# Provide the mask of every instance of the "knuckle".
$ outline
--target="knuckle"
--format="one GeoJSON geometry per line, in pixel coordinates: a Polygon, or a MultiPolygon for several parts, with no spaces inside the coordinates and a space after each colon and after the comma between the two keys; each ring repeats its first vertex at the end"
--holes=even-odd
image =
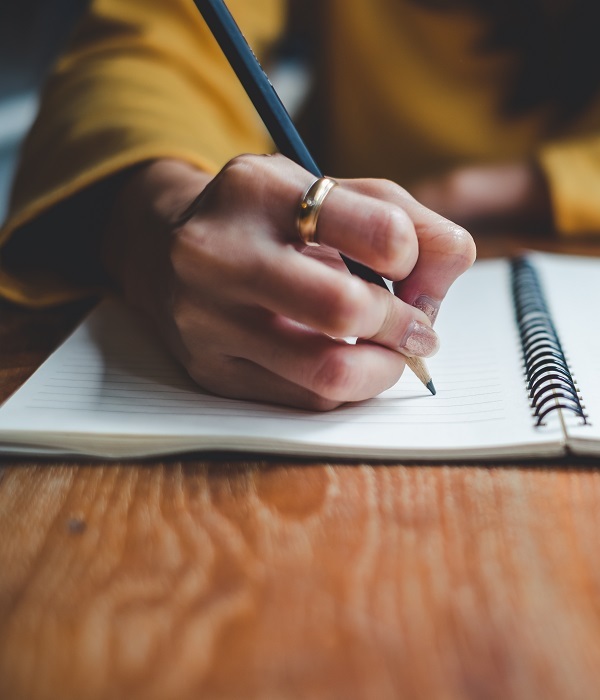
{"type": "Polygon", "coordinates": [[[283,166],[284,157],[278,154],[273,156],[250,154],[241,154],[231,159],[221,170],[215,179],[215,193],[216,201],[223,212],[229,213],[234,205],[239,210],[258,212],[271,212],[278,211],[273,195],[275,188],[278,194],[281,187],[289,186],[289,179],[283,166]]]}
{"type": "Polygon", "coordinates": [[[357,318],[361,313],[364,306],[364,294],[361,282],[350,277],[346,284],[335,288],[323,295],[320,310],[322,322],[326,332],[334,337],[342,337],[352,335],[355,327],[357,318]]]}
{"type": "Polygon", "coordinates": [[[383,271],[392,271],[396,274],[408,273],[415,265],[418,253],[414,225],[408,214],[401,208],[396,206],[386,206],[373,213],[370,223],[370,243],[371,253],[377,258],[377,267],[383,271]]]}
{"type": "Polygon", "coordinates": [[[237,156],[229,161],[222,169],[216,178],[219,185],[219,189],[224,197],[237,196],[238,191],[243,190],[244,184],[252,174],[252,164],[249,156],[244,154],[237,156]]]}
{"type": "Polygon", "coordinates": [[[252,190],[255,198],[260,190],[260,186],[264,179],[265,168],[264,163],[267,158],[251,154],[240,154],[229,160],[205,187],[192,203],[180,221],[179,228],[185,226],[189,219],[198,219],[197,215],[202,214],[230,212],[233,204],[244,207],[250,200],[248,192],[252,190]]]}
{"type": "Polygon", "coordinates": [[[372,179],[358,180],[357,182],[365,188],[370,195],[389,202],[400,202],[409,199],[413,199],[407,190],[394,181],[387,179],[379,178],[377,179],[372,179]]]}
{"type": "Polygon", "coordinates": [[[222,172],[234,175],[244,179],[249,176],[254,176],[265,173],[273,167],[273,164],[278,161],[276,156],[271,157],[250,153],[244,153],[236,156],[226,163],[222,170],[222,172]]]}
{"type": "Polygon", "coordinates": [[[249,171],[253,170],[258,157],[251,154],[246,153],[234,156],[225,164],[221,170],[221,174],[229,178],[246,177],[249,171]]]}
{"type": "Polygon", "coordinates": [[[387,179],[380,180],[380,185],[382,189],[382,195],[391,201],[395,201],[408,198],[412,198],[405,188],[402,187],[397,183],[387,179]]]}
{"type": "Polygon", "coordinates": [[[243,201],[248,190],[249,183],[253,183],[254,187],[264,180],[264,176],[266,169],[266,158],[252,154],[242,154],[236,156],[225,164],[215,179],[218,184],[218,191],[222,201],[227,206],[236,199],[243,201]]]}
{"type": "Polygon", "coordinates": [[[349,396],[356,380],[357,369],[351,353],[345,352],[344,346],[340,346],[325,353],[314,375],[313,382],[315,392],[325,400],[344,401],[349,396]]]}

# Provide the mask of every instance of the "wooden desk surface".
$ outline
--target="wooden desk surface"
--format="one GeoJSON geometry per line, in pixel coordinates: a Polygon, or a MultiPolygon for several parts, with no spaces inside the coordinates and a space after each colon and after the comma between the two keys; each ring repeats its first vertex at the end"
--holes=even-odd
{"type": "MultiPolygon", "coordinates": [[[[552,699],[587,700],[600,695],[600,462],[570,460],[536,465],[438,465],[319,463],[292,460],[186,459],[140,463],[110,463],[14,460],[0,461],[0,697],[4,700],[86,700],[220,698],[301,698],[552,699]]],[[[0,305],[0,398],[5,398],[26,378],[81,315],[84,306],[31,314],[0,305]]],[[[501,253],[517,245],[512,240],[492,238],[480,243],[482,253],[501,253]]]]}

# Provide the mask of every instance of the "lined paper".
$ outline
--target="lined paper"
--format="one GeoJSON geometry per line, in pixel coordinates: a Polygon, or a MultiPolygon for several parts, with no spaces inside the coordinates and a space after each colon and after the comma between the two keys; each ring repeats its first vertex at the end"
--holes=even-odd
{"type": "Polygon", "coordinates": [[[441,459],[474,456],[502,456],[514,454],[553,454],[563,449],[564,437],[558,418],[542,429],[535,429],[524,386],[524,377],[509,290],[509,267],[505,261],[480,262],[454,285],[442,308],[436,328],[442,340],[442,351],[428,362],[438,393],[432,397],[408,369],[395,386],[372,400],[345,405],[328,413],[315,413],[250,402],[225,399],[205,393],[193,383],[137,318],[116,300],[105,300],[8,403],[0,411],[0,438],[5,450],[21,448],[108,457],[145,456],[199,450],[237,450],[331,456],[441,459]]]}

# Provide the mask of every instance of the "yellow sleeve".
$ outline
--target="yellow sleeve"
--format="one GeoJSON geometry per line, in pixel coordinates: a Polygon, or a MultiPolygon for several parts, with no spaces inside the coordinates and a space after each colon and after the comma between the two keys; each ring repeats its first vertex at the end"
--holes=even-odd
{"type": "MultiPolygon", "coordinates": [[[[216,171],[236,153],[272,151],[272,145],[253,108],[191,0],[152,2],[145,0],[94,0],[46,85],[38,117],[26,141],[13,190],[8,219],[0,232],[0,247],[20,229],[60,203],[96,183],[134,164],[163,157],[183,159],[207,171],[216,171]]],[[[280,0],[230,0],[228,5],[261,61],[282,28],[284,2],[280,0]]],[[[0,248],[0,294],[17,302],[36,306],[61,302],[82,293],[58,277],[41,280],[11,273],[4,265],[0,248]]]]}
{"type": "Polygon", "coordinates": [[[598,235],[600,229],[600,135],[590,135],[552,143],[542,148],[538,158],[549,182],[555,224],[558,231],[566,235],[598,235]]]}

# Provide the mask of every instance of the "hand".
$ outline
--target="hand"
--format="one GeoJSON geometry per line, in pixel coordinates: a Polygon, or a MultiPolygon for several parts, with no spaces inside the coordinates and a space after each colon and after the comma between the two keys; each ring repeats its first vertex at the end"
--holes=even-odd
{"type": "Polygon", "coordinates": [[[457,168],[439,177],[421,181],[411,188],[411,193],[426,206],[464,226],[475,229],[482,229],[533,228],[550,227],[552,215],[548,184],[540,168],[532,162],[516,162],[497,165],[480,165],[457,168]]]}
{"type": "Polygon", "coordinates": [[[438,340],[430,325],[449,286],[474,260],[474,246],[470,234],[419,204],[394,183],[372,180],[344,180],[329,193],[319,215],[317,231],[322,247],[306,249],[299,242],[294,219],[302,194],[315,178],[283,156],[241,156],[231,161],[214,179],[184,163],[160,160],[138,169],[119,194],[105,240],[105,264],[130,301],[150,315],[176,356],[201,386],[219,395],[280,403],[324,411],[342,403],[370,398],[395,383],[405,367],[405,354],[428,356],[437,350],[438,340]],[[340,260],[338,250],[396,281],[397,296],[348,274],[340,260]],[[355,336],[364,341],[351,346],[339,338],[355,336]]]}

